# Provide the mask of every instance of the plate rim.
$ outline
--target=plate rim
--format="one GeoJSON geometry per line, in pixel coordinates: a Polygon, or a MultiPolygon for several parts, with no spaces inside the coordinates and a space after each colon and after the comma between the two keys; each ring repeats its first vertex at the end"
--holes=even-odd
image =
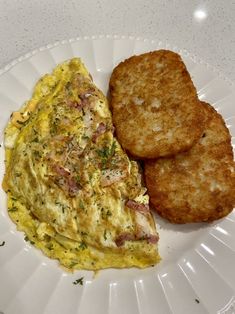
{"type": "Polygon", "coordinates": [[[24,54],[23,54],[9,62],[7,64],[0,68],[0,76],[9,71],[13,67],[19,63],[29,59],[33,56],[43,51],[48,50],[61,45],[72,44],[70,43],[86,40],[129,40],[147,42],[154,44],[155,43],[164,44],[164,49],[168,49],[173,50],[177,52],[183,56],[190,58],[195,63],[204,65],[209,70],[215,73],[218,77],[224,81],[232,87],[235,87],[235,81],[230,79],[220,70],[216,67],[207,62],[202,58],[188,50],[171,44],[166,40],[162,40],[159,38],[154,38],[150,36],[145,37],[143,36],[124,35],[114,34],[96,34],[88,36],[87,35],[74,37],[67,39],[58,40],[53,43],[49,43],[38,47],[24,54]]]}
{"type": "MultiPolygon", "coordinates": [[[[115,35],[96,35],[92,36],[83,36],[69,39],[65,40],[57,41],[53,44],[48,44],[44,46],[31,51],[17,58],[8,64],[0,70],[0,76],[9,71],[15,66],[20,63],[26,61],[35,55],[43,51],[52,49],[57,46],[68,45],[74,42],[82,41],[86,40],[90,41],[97,40],[127,40],[140,41],[152,44],[159,43],[164,45],[164,49],[171,49],[175,51],[180,53],[181,55],[191,59],[194,63],[203,65],[209,70],[213,72],[221,79],[225,82],[232,87],[234,86],[234,82],[227,78],[219,71],[214,67],[204,61],[198,57],[184,49],[180,49],[173,45],[168,44],[167,41],[163,42],[157,39],[152,39],[140,37],[115,35]]],[[[221,313],[225,313],[222,308],[221,313]]],[[[227,311],[227,306],[224,310],[227,311]]],[[[232,305],[234,305],[234,299],[232,305]]]]}

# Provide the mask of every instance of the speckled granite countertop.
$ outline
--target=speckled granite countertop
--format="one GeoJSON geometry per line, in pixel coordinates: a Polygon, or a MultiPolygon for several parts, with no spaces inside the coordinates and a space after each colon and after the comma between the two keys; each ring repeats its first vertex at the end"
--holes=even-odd
{"type": "Polygon", "coordinates": [[[193,53],[217,68],[226,76],[234,81],[235,77],[235,1],[209,0],[205,1],[193,0],[167,0],[163,1],[159,0],[118,0],[90,0],[86,1],[78,0],[71,1],[47,0],[36,1],[16,0],[0,0],[0,67],[23,54],[41,46],[60,40],[78,36],[107,34],[130,35],[158,39],[187,50],[193,53]]]}

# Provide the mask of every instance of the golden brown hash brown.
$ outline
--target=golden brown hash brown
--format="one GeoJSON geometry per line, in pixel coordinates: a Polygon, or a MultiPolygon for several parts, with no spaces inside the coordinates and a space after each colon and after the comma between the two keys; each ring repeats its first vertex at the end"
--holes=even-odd
{"type": "Polygon", "coordinates": [[[203,109],[197,97],[196,91],[189,74],[180,56],[173,52],[165,50],[160,50],[132,57],[119,64],[114,70],[111,76],[110,85],[111,109],[113,113],[113,119],[119,141],[126,150],[134,156],[141,158],[156,158],[162,156],[166,156],[173,155],[179,152],[185,151],[192,147],[202,134],[204,126],[203,119],[203,109]]]}
{"type": "Polygon", "coordinates": [[[182,153],[170,158],[159,158],[158,160],[148,161],[145,164],[145,174],[146,182],[151,203],[159,214],[172,222],[177,223],[212,221],[221,218],[230,213],[235,205],[235,164],[233,160],[233,155],[231,143],[231,137],[221,115],[217,113],[213,107],[206,103],[202,103],[207,119],[206,126],[203,135],[197,144],[188,152],[182,153]]]}

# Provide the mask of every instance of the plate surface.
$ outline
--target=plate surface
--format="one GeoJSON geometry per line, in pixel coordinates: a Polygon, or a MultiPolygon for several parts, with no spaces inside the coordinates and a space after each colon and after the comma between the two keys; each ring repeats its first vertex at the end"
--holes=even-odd
{"type": "MultiPolygon", "coordinates": [[[[90,313],[103,314],[107,313],[118,314],[165,314],[172,313],[176,314],[235,313],[235,212],[212,224],[173,225],[156,216],[157,226],[160,236],[159,248],[163,260],[154,267],[142,270],[136,269],[128,269],[120,270],[112,269],[101,271],[94,276],[93,272],[79,271],[71,274],[58,267],[57,262],[46,257],[39,251],[24,241],[24,235],[17,231],[7,214],[5,193],[0,188],[0,245],[4,240],[6,244],[0,247],[0,314],[41,314],[90,313]],[[83,286],[72,284],[79,277],[84,277],[83,286]]],[[[235,87],[208,65],[189,53],[158,41],[127,37],[109,36],[87,38],[79,38],[50,45],[28,54],[13,62],[0,71],[0,140],[2,144],[4,128],[11,112],[19,108],[23,102],[31,97],[33,86],[42,75],[50,71],[59,63],[74,56],[81,57],[98,87],[105,93],[107,92],[109,77],[114,66],[129,56],[157,49],[170,49],[180,53],[184,60],[195,84],[200,98],[211,103],[223,116],[231,132],[233,147],[235,147],[235,87]]],[[[4,170],[4,148],[1,144],[0,153],[0,181],[2,181],[4,170]]]]}

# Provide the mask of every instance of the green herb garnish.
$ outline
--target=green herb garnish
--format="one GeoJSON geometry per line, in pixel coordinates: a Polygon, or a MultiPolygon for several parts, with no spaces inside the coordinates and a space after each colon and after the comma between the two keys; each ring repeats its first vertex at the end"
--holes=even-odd
{"type": "Polygon", "coordinates": [[[83,202],[80,200],[79,202],[79,206],[81,209],[85,209],[83,202]]]}
{"type": "Polygon", "coordinates": [[[113,215],[112,214],[110,210],[109,209],[106,213],[107,218],[108,217],[113,215]]]}
{"type": "Polygon", "coordinates": [[[74,285],[80,284],[78,285],[83,285],[83,281],[84,277],[82,277],[78,279],[73,282],[74,285]]]}
{"type": "Polygon", "coordinates": [[[116,147],[116,143],[117,142],[113,141],[111,146],[106,146],[101,149],[99,149],[96,151],[98,155],[101,159],[102,163],[102,168],[104,168],[108,160],[114,155],[116,147]]]}
{"type": "Polygon", "coordinates": [[[82,139],[85,140],[89,139],[89,136],[85,135],[82,135],[82,139]]]}
{"type": "Polygon", "coordinates": [[[17,120],[16,122],[21,125],[25,125],[28,121],[29,120],[23,121],[17,120]]]}
{"type": "Polygon", "coordinates": [[[9,207],[8,212],[13,212],[18,210],[18,208],[14,206],[10,208],[9,207]]]}
{"type": "Polygon", "coordinates": [[[83,250],[87,248],[87,244],[83,241],[82,241],[79,246],[79,248],[83,250]]]}
{"type": "Polygon", "coordinates": [[[64,214],[64,210],[69,206],[63,204],[59,202],[55,202],[56,205],[60,206],[61,209],[64,214]]]}
{"type": "Polygon", "coordinates": [[[73,262],[71,262],[69,266],[71,268],[72,268],[79,263],[76,261],[73,262]]]}
{"type": "Polygon", "coordinates": [[[27,237],[29,236],[25,236],[24,239],[26,242],[30,242],[30,244],[34,245],[36,243],[32,241],[27,237]]]}
{"type": "Polygon", "coordinates": [[[46,248],[49,250],[52,250],[53,248],[53,244],[49,242],[50,243],[46,244],[46,248]]]}
{"type": "Polygon", "coordinates": [[[110,210],[105,211],[105,209],[103,208],[101,208],[101,215],[102,219],[106,219],[111,216],[112,216],[112,214],[110,210]]]}
{"type": "Polygon", "coordinates": [[[37,137],[36,137],[31,141],[36,143],[40,142],[39,141],[37,137]]]}

